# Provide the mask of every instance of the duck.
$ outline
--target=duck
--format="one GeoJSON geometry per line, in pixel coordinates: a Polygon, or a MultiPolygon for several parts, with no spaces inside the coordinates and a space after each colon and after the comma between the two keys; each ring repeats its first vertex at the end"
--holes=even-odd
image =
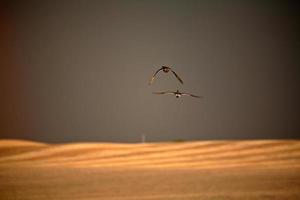
{"type": "Polygon", "coordinates": [[[183,83],[183,81],[182,80],[172,68],[173,67],[167,66],[163,66],[155,72],[151,78],[149,84],[150,85],[152,84],[154,80],[156,75],[161,71],[165,72],[166,73],[170,72],[171,71],[179,81],[182,85],[183,83]]]}
{"type": "Polygon", "coordinates": [[[170,94],[175,95],[176,98],[180,98],[182,96],[189,96],[197,98],[203,98],[202,96],[198,96],[193,94],[182,92],[181,92],[178,90],[174,91],[169,91],[157,92],[153,92],[153,94],[170,94]]]}

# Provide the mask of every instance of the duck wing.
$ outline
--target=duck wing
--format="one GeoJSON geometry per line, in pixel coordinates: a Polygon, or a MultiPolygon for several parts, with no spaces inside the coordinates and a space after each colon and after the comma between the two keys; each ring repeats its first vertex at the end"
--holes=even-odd
{"type": "Polygon", "coordinates": [[[161,92],[152,92],[152,94],[175,94],[175,92],[173,91],[165,91],[161,92]]]}
{"type": "Polygon", "coordinates": [[[157,73],[161,71],[163,68],[162,67],[156,71],[152,76],[150,80],[149,85],[151,85],[152,84],[154,80],[156,75],[157,75],[157,73]]]}
{"type": "Polygon", "coordinates": [[[188,93],[180,93],[183,95],[189,96],[197,98],[204,98],[201,96],[199,96],[188,93]]]}
{"type": "Polygon", "coordinates": [[[181,83],[183,84],[183,82],[181,78],[176,74],[176,72],[171,69],[172,72],[181,83]]]}

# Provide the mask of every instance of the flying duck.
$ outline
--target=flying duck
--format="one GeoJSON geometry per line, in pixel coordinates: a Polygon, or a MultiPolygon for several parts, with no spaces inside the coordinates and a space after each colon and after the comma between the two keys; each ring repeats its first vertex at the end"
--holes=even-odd
{"type": "Polygon", "coordinates": [[[168,66],[162,66],[161,68],[157,70],[151,78],[150,83],[149,81],[149,85],[151,85],[153,83],[154,79],[158,72],[162,71],[161,70],[166,73],[168,73],[170,71],[173,73],[180,82],[180,83],[184,84],[183,83],[182,79],[178,76],[174,70],[172,70],[172,68],[168,66]]]}
{"type": "Polygon", "coordinates": [[[179,92],[179,90],[175,91],[171,91],[157,92],[153,92],[153,94],[170,94],[175,95],[176,98],[178,98],[182,96],[189,96],[197,98],[202,98],[202,96],[200,96],[194,95],[189,93],[179,92]]]}

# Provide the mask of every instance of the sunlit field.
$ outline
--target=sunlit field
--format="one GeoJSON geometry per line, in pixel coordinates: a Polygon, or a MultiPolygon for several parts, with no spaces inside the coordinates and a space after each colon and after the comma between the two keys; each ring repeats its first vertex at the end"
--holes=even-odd
{"type": "Polygon", "coordinates": [[[31,199],[67,199],[106,199],[110,200],[133,199],[151,199],[155,200],[170,199],[190,200],[209,199],[300,199],[300,140],[264,140],[242,141],[209,141],[129,144],[121,143],[77,143],[53,145],[26,141],[12,140],[0,140],[0,199],[18,199],[22,200],[31,199]]]}

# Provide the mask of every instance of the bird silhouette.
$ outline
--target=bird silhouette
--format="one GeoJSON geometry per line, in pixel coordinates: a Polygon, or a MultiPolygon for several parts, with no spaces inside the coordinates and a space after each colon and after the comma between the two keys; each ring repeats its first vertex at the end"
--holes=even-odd
{"type": "Polygon", "coordinates": [[[171,67],[167,66],[163,66],[155,72],[151,78],[150,82],[149,83],[150,86],[152,84],[154,80],[156,75],[161,71],[166,72],[164,73],[168,73],[170,70],[180,82],[181,83],[183,84],[183,81],[182,80],[171,67]]]}
{"type": "Polygon", "coordinates": [[[169,91],[157,92],[153,92],[153,94],[170,94],[175,95],[176,98],[178,98],[182,96],[189,96],[197,98],[204,98],[201,96],[199,96],[188,93],[183,92],[179,92],[179,90],[175,91],[169,91]]]}

